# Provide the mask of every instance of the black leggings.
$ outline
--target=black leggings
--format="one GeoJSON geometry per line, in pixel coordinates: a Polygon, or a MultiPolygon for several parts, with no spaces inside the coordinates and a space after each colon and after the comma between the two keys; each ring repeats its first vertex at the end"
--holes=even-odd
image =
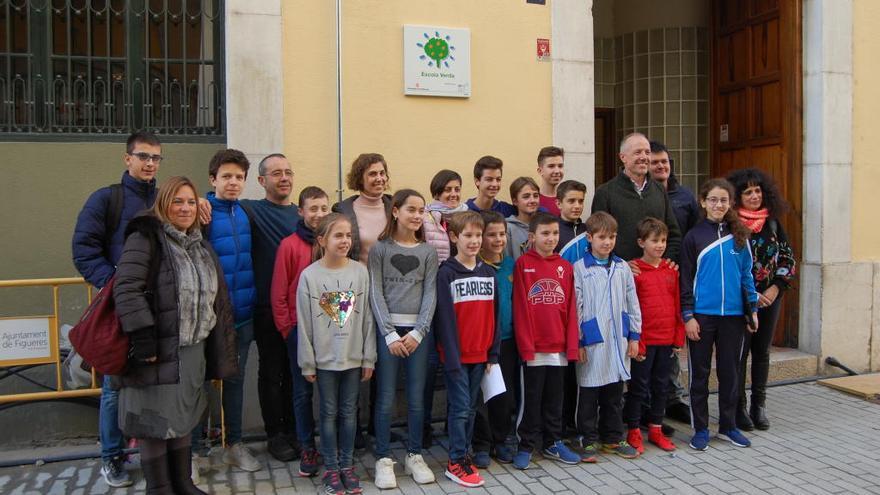
{"type": "Polygon", "coordinates": [[[719,429],[725,431],[736,427],[735,418],[739,389],[738,385],[739,361],[742,350],[745,328],[745,322],[742,315],[728,316],[714,316],[698,314],[695,317],[700,326],[700,341],[688,340],[689,350],[688,359],[690,371],[690,391],[692,422],[695,431],[707,430],[709,425],[708,390],[713,351],[715,351],[716,371],[718,379],[719,429]]]}

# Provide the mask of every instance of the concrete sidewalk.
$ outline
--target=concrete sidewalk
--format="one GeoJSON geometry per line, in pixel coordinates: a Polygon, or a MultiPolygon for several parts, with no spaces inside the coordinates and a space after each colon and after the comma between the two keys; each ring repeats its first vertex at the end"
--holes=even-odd
{"type": "MultiPolygon", "coordinates": [[[[749,434],[754,446],[744,450],[713,439],[707,452],[693,452],[686,445],[691,432],[683,430],[674,436],[680,450],[671,455],[649,445],[641,459],[630,461],[608,456],[601,457],[598,464],[565,465],[545,460],[536,454],[531,468],[525,471],[494,463],[484,474],[486,485],[478,489],[464,489],[443,477],[446,455],[444,438],[424,455],[439,480],[436,484],[418,486],[397,467],[399,489],[380,492],[384,494],[419,493],[438,495],[448,493],[533,494],[556,493],[586,494],[591,493],[705,493],[880,494],[880,405],[855,398],[813,383],[771,388],[768,394],[768,407],[772,428],[768,431],[749,434]]],[[[110,490],[100,477],[100,461],[93,459],[0,469],[0,494],[62,494],[143,493],[144,484],[135,463],[128,466],[137,481],[129,490],[110,490]]],[[[203,474],[202,489],[216,494],[237,493],[277,494],[316,493],[320,478],[304,479],[296,474],[297,465],[271,461],[265,469],[253,474],[227,468],[215,455],[210,471],[203,474]]],[[[356,461],[360,475],[372,476],[374,459],[371,453],[362,453],[356,461]]],[[[372,484],[369,478],[365,477],[365,493],[380,493],[372,484]]],[[[267,459],[263,445],[252,445],[261,460],[267,459]]],[[[717,411],[714,394],[711,398],[713,417],[717,411]]],[[[403,459],[404,451],[400,448],[395,451],[396,458],[403,459]]]]}

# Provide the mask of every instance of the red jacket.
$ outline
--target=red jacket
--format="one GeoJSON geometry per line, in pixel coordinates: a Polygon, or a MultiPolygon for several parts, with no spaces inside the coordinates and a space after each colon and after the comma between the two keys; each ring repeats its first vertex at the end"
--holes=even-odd
{"type": "Polygon", "coordinates": [[[685,330],[680,308],[679,273],[663,261],[657,268],[639,259],[634,260],[640,270],[640,274],[635,277],[635,283],[642,316],[642,329],[639,354],[644,355],[648,345],[684,347],[685,341],[685,330]]]}
{"type": "Polygon", "coordinates": [[[534,360],[535,353],[555,353],[564,352],[569,360],[578,360],[578,341],[579,331],[572,265],[557,254],[553,254],[545,258],[532,249],[522,255],[515,264],[513,286],[513,317],[515,338],[520,355],[524,361],[534,360]]]}
{"type": "Polygon", "coordinates": [[[277,251],[272,280],[270,297],[275,325],[286,340],[291,330],[297,323],[296,301],[297,289],[300,275],[303,270],[312,263],[312,247],[295,233],[282,240],[277,251]]]}

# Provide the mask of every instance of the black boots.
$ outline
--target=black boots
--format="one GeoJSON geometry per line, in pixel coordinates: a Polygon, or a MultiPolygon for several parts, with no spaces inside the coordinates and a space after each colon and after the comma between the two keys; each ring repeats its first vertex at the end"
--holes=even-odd
{"type": "Polygon", "coordinates": [[[191,478],[192,456],[190,447],[168,451],[168,466],[173,493],[180,495],[207,495],[207,493],[201,490],[194,485],[191,478]]]}
{"type": "Polygon", "coordinates": [[[769,421],[766,415],[765,407],[762,405],[758,406],[753,402],[750,409],[750,416],[753,423],[755,427],[759,430],[768,430],[770,426],[769,421]]]}
{"type": "Polygon", "coordinates": [[[141,466],[144,476],[146,484],[146,495],[173,495],[174,493],[170,479],[168,460],[166,456],[162,456],[155,458],[141,461],[141,466]]]}

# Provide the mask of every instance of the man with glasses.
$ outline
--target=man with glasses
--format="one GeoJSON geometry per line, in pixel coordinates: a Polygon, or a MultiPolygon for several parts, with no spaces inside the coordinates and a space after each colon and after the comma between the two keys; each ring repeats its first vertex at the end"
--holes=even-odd
{"type": "MultiPolygon", "coordinates": [[[[265,191],[265,198],[259,200],[241,199],[240,203],[251,221],[252,253],[256,296],[254,311],[254,339],[257,345],[258,357],[258,396],[270,454],[281,462],[288,462],[300,457],[300,447],[297,439],[292,399],[292,381],[287,352],[287,345],[274,323],[270,297],[272,278],[277,250],[282,239],[294,233],[300,220],[297,205],[291,202],[294,173],[290,163],[283,154],[275,153],[267,156],[260,161],[258,168],[258,181],[265,191]]],[[[200,213],[203,223],[209,223],[211,208],[207,200],[200,203],[200,213]]]]}
{"type": "MultiPolygon", "coordinates": [[[[160,142],[156,136],[147,132],[136,132],[127,139],[126,152],[123,158],[126,168],[120,183],[102,188],[91,194],[79,214],[72,241],[73,261],[80,274],[91,284],[97,288],[102,288],[114,274],[123,247],[125,230],[128,223],[138,212],[152,207],[156,197],[156,176],[162,159],[160,142]]],[[[118,392],[110,388],[109,377],[104,377],[99,414],[99,431],[102,454],[101,472],[107,484],[113,487],[123,487],[132,485],[132,480],[124,468],[122,451],[124,444],[123,435],[118,425],[118,392]]]]}

